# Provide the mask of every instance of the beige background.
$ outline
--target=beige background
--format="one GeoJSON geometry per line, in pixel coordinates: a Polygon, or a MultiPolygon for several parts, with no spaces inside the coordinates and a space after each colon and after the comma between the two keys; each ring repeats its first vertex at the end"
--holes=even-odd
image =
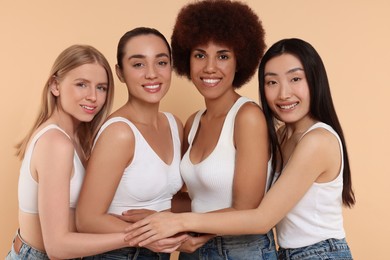
{"type": "MultiPolygon", "coordinates": [[[[390,2],[383,0],[345,0],[341,1],[311,0],[284,1],[248,0],[247,2],[259,15],[267,32],[266,39],[268,46],[281,38],[300,37],[312,43],[322,56],[327,69],[336,108],[344,129],[349,149],[354,185],[357,197],[357,205],[351,210],[345,210],[345,226],[349,243],[356,259],[389,259],[387,252],[390,214],[389,203],[389,165],[390,130],[388,112],[390,92],[389,82],[390,40],[389,30],[390,24],[390,2]]],[[[30,126],[39,106],[41,90],[53,61],[60,51],[72,44],[80,43],[93,45],[104,53],[113,67],[115,63],[116,44],[123,33],[136,26],[156,27],[169,38],[178,10],[188,1],[182,0],[171,0],[167,1],[149,0],[138,1],[126,0],[107,1],[91,0],[76,1],[36,0],[32,1],[12,0],[0,0],[0,110],[2,114],[0,133],[0,258],[4,257],[8,251],[14,233],[17,228],[17,185],[19,162],[14,155],[14,145],[26,132],[30,126]]],[[[175,76],[169,93],[162,105],[162,109],[177,114],[184,122],[191,112],[203,106],[202,100],[189,82],[175,76]]],[[[257,81],[255,77],[241,92],[257,101],[257,81]]],[[[126,100],[125,87],[117,81],[115,108],[126,100]]]]}

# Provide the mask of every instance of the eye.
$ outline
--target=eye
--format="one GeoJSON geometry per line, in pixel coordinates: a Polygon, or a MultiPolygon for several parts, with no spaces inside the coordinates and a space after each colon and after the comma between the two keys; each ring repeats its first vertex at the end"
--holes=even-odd
{"type": "Polygon", "coordinates": [[[267,80],[266,82],[265,80],[265,85],[268,86],[272,86],[277,84],[277,82],[273,80],[267,80]]]}
{"type": "Polygon", "coordinates": [[[144,66],[144,64],[143,63],[137,62],[138,63],[134,63],[132,66],[135,68],[139,68],[144,66]]]}
{"type": "Polygon", "coordinates": [[[205,55],[201,53],[195,53],[194,56],[195,58],[200,59],[204,59],[205,57],[205,55]]]}
{"type": "Polygon", "coordinates": [[[225,60],[229,59],[229,56],[225,54],[221,54],[219,57],[220,60],[225,60]]]}
{"type": "Polygon", "coordinates": [[[294,77],[290,80],[293,82],[297,82],[301,80],[301,78],[299,77],[294,77]]]}
{"type": "Polygon", "coordinates": [[[75,84],[77,85],[76,86],[83,88],[87,87],[87,84],[83,82],[79,82],[75,84]]]}
{"type": "Polygon", "coordinates": [[[158,64],[160,66],[166,66],[170,63],[167,61],[159,61],[158,64]]]}
{"type": "Polygon", "coordinates": [[[98,85],[97,88],[99,91],[106,92],[108,88],[106,85],[98,85]]]}

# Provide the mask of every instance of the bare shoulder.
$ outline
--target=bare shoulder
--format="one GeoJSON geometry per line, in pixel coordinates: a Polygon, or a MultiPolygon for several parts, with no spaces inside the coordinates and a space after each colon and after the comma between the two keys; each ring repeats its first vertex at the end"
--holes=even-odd
{"type": "Polygon", "coordinates": [[[243,125],[244,127],[247,126],[254,126],[258,125],[262,126],[266,126],[266,123],[264,114],[260,107],[260,106],[255,103],[251,102],[246,102],[248,103],[243,104],[241,108],[239,110],[236,117],[236,123],[238,126],[243,125]]]}
{"type": "Polygon", "coordinates": [[[122,121],[118,121],[110,124],[103,130],[97,141],[104,141],[108,140],[112,143],[123,142],[134,140],[134,135],[133,131],[130,126],[126,123],[122,121]]]}
{"type": "Polygon", "coordinates": [[[302,152],[307,155],[315,156],[318,158],[322,158],[323,162],[327,158],[333,158],[333,156],[339,154],[340,148],[338,141],[335,135],[327,130],[323,128],[316,128],[305,134],[301,139],[297,145],[296,151],[302,152]]]}
{"type": "Polygon", "coordinates": [[[64,133],[60,130],[55,128],[53,128],[44,133],[36,142],[35,151],[46,151],[51,154],[54,155],[58,153],[64,154],[65,153],[69,153],[73,154],[74,150],[74,146],[70,138],[64,133]]]}

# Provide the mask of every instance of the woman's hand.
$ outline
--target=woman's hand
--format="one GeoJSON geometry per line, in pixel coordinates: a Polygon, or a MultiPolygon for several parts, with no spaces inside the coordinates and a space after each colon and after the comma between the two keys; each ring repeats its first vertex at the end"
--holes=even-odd
{"type": "Polygon", "coordinates": [[[202,246],[208,241],[214,237],[215,237],[215,235],[203,234],[202,235],[196,236],[189,236],[189,238],[181,244],[181,245],[178,249],[178,251],[188,253],[192,253],[202,246]]]}
{"type": "Polygon", "coordinates": [[[190,236],[188,234],[182,233],[183,234],[178,234],[172,237],[167,238],[159,240],[155,242],[145,245],[144,247],[154,252],[172,253],[173,252],[177,250],[184,243],[188,240],[190,236]]]}
{"type": "Polygon", "coordinates": [[[122,213],[122,215],[111,214],[118,218],[129,223],[134,223],[145,218],[146,217],[155,213],[157,212],[153,210],[143,209],[135,209],[131,210],[128,210],[122,213]]]}
{"type": "Polygon", "coordinates": [[[131,225],[125,230],[126,234],[125,241],[129,242],[129,246],[137,246],[137,245],[142,247],[162,239],[171,237],[179,233],[184,231],[180,219],[181,214],[177,214],[169,212],[159,212],[148,216],[145,218],[131,225]]]}

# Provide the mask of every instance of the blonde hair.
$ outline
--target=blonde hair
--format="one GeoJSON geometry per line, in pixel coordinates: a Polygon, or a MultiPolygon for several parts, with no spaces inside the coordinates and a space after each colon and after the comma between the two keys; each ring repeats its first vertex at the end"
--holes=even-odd
{"type": "Polygon", "coordinates": [[[77,131],[78,138],[84,153],[87,158],[90,156],[93,140],[103,122],[108,116],[110,114],[113,102],[114,92],[114,81],[111,68],[107,60],[102,53],[93,47],[88,45],[72,45],[60,53],[53,65],[43,90],[40,111],[32,127],[22,141],[16,145],[16,155],[21,159],[24,157],[27,144],[35,130],[49,118],[57,107],[57,97],[52,94],[50,90],[50,86],[54,79],[60,81],[66,76],[68,72],[82,65],[87,64],[96,63],[102,66],[106,72],[108,80],[108,85],[106,101],[104,105],[97,115],[89,122],[82,122],[77,131]]]}

